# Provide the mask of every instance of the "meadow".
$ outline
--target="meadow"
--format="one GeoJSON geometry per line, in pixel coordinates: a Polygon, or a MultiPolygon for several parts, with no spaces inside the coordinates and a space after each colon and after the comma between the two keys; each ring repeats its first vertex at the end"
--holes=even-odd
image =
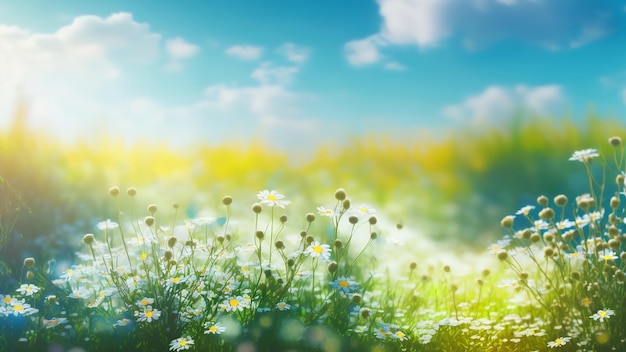
{"type": "Polygon", "coordinates": [[[25,112],[17,112],[12,126],[0,135],[1,217],[0,350],[291,351],[597,351],[623,350],[626,345],[626,310],[624,230],[624,146],[619,136],[626,136],[624,123],[591,115],[584,120],[511,117],[505,124],[473,131],[465,129],[434,137],[418,133],[402,142],[389,136],[362,136],[318,148],[305,158],[297,158],[257,141],[179,149],[147,142],[130,145],[106,136],[94,136],[68,146],[43,133],[26,129],[25,112]]]}

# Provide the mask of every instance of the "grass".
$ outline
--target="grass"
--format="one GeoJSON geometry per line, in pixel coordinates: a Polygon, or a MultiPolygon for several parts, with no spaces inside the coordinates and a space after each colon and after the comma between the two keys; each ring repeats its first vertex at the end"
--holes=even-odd
{"type": "MultiPolygon", "coordinates": [[[[125,350],[310,351],[538,351],[554,348],[566,351],[622,350],[626,345],[624,268],[624,150],[615,140],[601,145],[597,142],[626,129],[621,124],[590,117],[582,127],[568,120],[553,123],[538,119],[511,126],[408,144],[382,138],[357,140],[345,147],[322,150],[295,166],[287,155],[260,145],[203,147],[182,152],[148,144],[129,147],[104,139],[68,148],[51,139],[28,132],[18,124],[0,139],[2,170],[14,196],[12,204],[30,208],[33,214],[22,213],[14,228],[24,236],[17,251],[10,237],[2,258],[14,271],[4,273],[0,293],[0,350],[79,349],[93,351],[125,350]],[[138,188],[110,187],[108,200],[98,191],[105,184],[135,184],[138,188]],[[599,148],[580,155],[567,162],[574,149],[599,148]],[[493,234],[500,231],[499,220],[506,236],[498,241],[493,234]],[[432,234],[455,241],[433,241],[432,234]]],[[[13,227],[13,218],[2,216],[3,231],[13,227]]]]}
{"type": "Polygon", "coordinates": [[[109,190],[117,210],[117,219],[99,222],[97,233],[84,234],[81,263],[63,269],[58,277],[36,265],[35,258],[25,258],[17,289],[2,296],[0,311],[4,327],[0,342],[5,350],[43,350],[52,344],[95,351],[128,349],[181,351],[186,349],[233,351],[249,348],[259,351],[289,350],[318,351],[362,350],[367,351],[525,351],[558,348],[567,351],[619,350],[626,346],[626,307],[623,194],[624,190],[624,153],[619,138],[613,138],[613,166],[593,148],[574,153],[570,160],[584,164],[590,187],[573,202],[565,195],[537,197],[537,205],[529,205],[502,219],[501,225],[509,234],[487,248],[491,255],[483,269],[472,268],[469,274],[451,264],[428,265],[418,254],[413,262],[398,263],[393,231],[380,222],[375,208],[355,202],[340,188],[328,204],[294,219],[287,213],[292,201],[276,191],[259,191],[256,202],[248,205],[248,220],[239,221],[231,216],[235,202],[231,196],[223,197],[222,217],[177,220],[179,207],[175,205],[171,222],[161,220],[162,209],[152,203],[142,210],[134,202],[137,192],[134,188],[127,190],[129,209],[122,209],[122,193],[117,186],[109,190]],[[608,169],[617,175],[605,176],[608,169]]]}

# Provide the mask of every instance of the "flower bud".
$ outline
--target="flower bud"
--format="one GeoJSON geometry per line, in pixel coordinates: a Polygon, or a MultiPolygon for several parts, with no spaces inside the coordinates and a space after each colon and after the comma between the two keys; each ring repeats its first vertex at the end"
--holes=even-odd
{"type": "Polygon", "coordinates": [[[254,203],[251,208],[254,213],[258,214],[262,212],[262,208],[261,204],[257,203],[254,203]]]}
{"type": "Polygon", "coordinates": [[[347,197],[345,200],[344,198],[342,205],[343,205],[343,209],[347,210],[348,209],[350,208],[351,204],[350,200],[347,197]]]}
{"type": "Polygon", "coordinates": [[[285,223],[286,223],[288,219],[287,215],[284,214],[279,217],[279,221],[284,224],[285,223]]]}
{"type": "Polygon", "coordinates": [[[616,136],[614,136],[608,139],[609,143],[613,146],[616,147],[620,146],[622,141],[620,137],[616,136]]]}
{"type": "Polygon", "coordinates": [[[503,228],[511,229],[513,226],[514,221],[514,217],[510,215],[508,215],[503,218],[500,223],[503,228]]]}
{"type": "Polygon", "coordinates": [[[553,256],[554,254],[554,249],[550,247],[546,247],[545,249],[544,247],[544,256],[547,258],[549,258],[553,256]]]}
{"type": "Polygon", "coordinates": [[[307,213],[306,216],[306,221],[309,222],[313,222],[315,219],[315,215],[312,213],[307,213]]]}
{"type": "Polygon", "coordinates": [[[226,196],[222,198],[222,201],[223,205],[227,206],[231,205],[233,200],[231,196],[226,196]]]}
{"type": "Polygon", "coordinates": [[[134,197],[135,196],[137,192],[135,188],[131,187],[127,189],[127,195],[131,197],[134,197]]]}
{"type": "Polygon", "coordinates": [[[333,273],[337,271],[338,270],[338,266],[337,262],[333,262],[335,261],[328,263],[327,269],[329,273],[333,273]]]}
{"type": "Polygon", "coordinates": [[[260,230],[258,230],[255,232],[255,236],[260,239],[263,239],[264,237],[264,232],[260,230]]]}
{"type": "Polygon", "coordinates": [[[35,276],[33,272],[29,270],[28,272],[27,270],[26,277],[28,280],[32,280],[34,277],[35,276]]]}
{"type": "Polygon", "coordinates": [[[343,243],[340,239],[336,239],[338,240],[335,240],[334,245],[338,249],[343,247],[343,243]]]}
{"type": "Polygon", "coordinates": [[[23,266],[27,268],[31,268],[34,267],[35,263],[35,259],[31,257],[29,257],[24,259],[23,266]]]}
{"type": "Polygon", "coordinates": [[[275,243],[275,247],[280,250],[280,249],[284,249],[285,247],[284,242],[280,240],[277,240],[275,243]]]}
{"type": "Polygon", "coordinates": [[[95,239],[93,234],[85,234],[83,237],[83,243],[85,243],[87,245],[92,245],[95,239]]]}
{"type": "Polygon", "coordinates": [[[336,199],[340,201],[344,201],[346,198],[346,193],[343,188],[341,188],[336,190],[334,195],[336,199]]]}
{"type": "Polygon", "coordinates": [[[563,207],[567,204],[568,200],[567,196],[560,194],[561,195],[557,195],[554,199],[554,202],[557,206],[562,207],[563,207]]]}
{"type": "Polygon", "coordinates": [[[119,195],[120,191],[121,190],[117,187],[111,187],[108,192],[113,197],[117,197],[119,195]]]}
{"type": "Polygon", "coordinates": [[[507,259],[508,255],[507,251],[503,250],[502,250],[497,253],[497,257],[498,259],[503,261],[503,260],[507,259]]]}
{"type": "Polygon", "coordinates": [[[417,263],[415,262],[411,262],[409,266],[410,271],[411,270],[415,270],[417,267],[417,263]]]}
{"type": "Polygon", "coordinates": [[[547,197],[544,195],[542,195],[537,198],[537,203],[542,206],[547,206],[549,201],[547,197]]]}
{"type": "Polygon", "coordinates": [[[620,204],[620,199],[618,197],[614,196],[610,198],[610,206],[612,209],[616,209],[619,208],[620,204]]]}
{"type": "Polygon", "coordinates": [[[371,216],[368,221],[369,221],[369,224],[372,225],[376,225],[377,221],[377,218],[375,216],[371,216]]]}
{"type": "Polygon", "coordinates": [[[175,237],[169,237],[167,241],[167,245],[169,248],[173,248],[176,244],[177,242],[177,238],[175,237]]]}
{"type": "Polygon", "coordinates": [[[350,224],[354,225],[358,223],[358,218],[355,216],[350,216],[348,219],[350,224]]]}
{"type": "Polygon", "coordinates": [[[155,214],[158,208],[157,205],[153,204],[151,204],[147,206],[147,211],[153,215],[154,215],[154,212],[155,214]]]}
{"type": "Polygon", "coordinates": [[[371,232],[370,237],[371,240],[375,240],[377,237],[378,236],[376,232],[371,232]]]}
{"type": "Polygon", "coordinates": [[[539,215],[542,220],[544,220],[548,221],[553,219],[555,215],[555,213],[553,209],[549,207],[546,207],[539,212],[539,215]]]}
{"type": "Polygon", "coordinates": [[[155,218],[151,216],[146,216],[148,217],[145,217],[144,221],[147,226],[150,227],[155,224],[155,218]]]}
{"type": "Polygon", "coordinates": [[[166,250],[164,253],[164,259],[167,261],[171,260],[173,257],[173,252],[170,250],[166,250]]]}

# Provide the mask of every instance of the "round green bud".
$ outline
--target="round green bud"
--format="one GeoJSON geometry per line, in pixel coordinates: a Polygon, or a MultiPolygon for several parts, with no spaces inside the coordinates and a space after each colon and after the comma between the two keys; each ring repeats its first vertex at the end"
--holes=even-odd
{"type": "Polygon", "coordinates": [[[92,245],[95,239],[93,234],[85,234],[82,239],[83,243],[90,246],[91,245],[92,245]]]}
{"type": "Polygon", "coordinates": [[[547,258],[553,257],[554,253],[554,249],[551,247],[548,247],[544,248],[544,256],[547,258]]]}
{"type": "Polygon", "coordinates": [[[544,195],[542,195],[537,198],[537,203],[542,206],[547,206],[549,201],[549,199],[544,195]]]}
{"type": "Polygon", "coordinates": [[[257,203],[254,203],[251,208],[254,213],[258,214],[262,212],[262,208],[261,204],[257,203]]]}
{"type": "Polygon", "coordinates": [[[288,219],[287,215],[284,214],[279,217],[279,221],[284,224],[285,223],[286,223],[288,219]]]}
{"type": "Polygon", "coordinates": [[[508,255],[507,251],[503,250],[502,250],[497,253],[497,258],[502,261],[507,259],[508,255]]]}
{"type": "Polygon", "coordinates": [[[306,216],[306,221],[309,222],[313,222],[315,219],[315,215],[312,213],[307,213],[306,216]]]}
{"type": "Polygon", "coordinates": [[[111,187],[108,192],[113,197],[117,197],[119,195],[120,191],[120,189],[119,188],[115,186],[116,187],[111,187]]]}
{"type": "Polygon", "coordinates": [[[164,259],[167,261],[171,260],[173,257],[173,252],[170,250],[166,250],[164,253],[164,259]]]}
{"type": "Polygon", "coordinates": [[[127,189],[127,195],[131,197],[134,197],[135,196],[137,192],[135,188],[131,187],[127,189]]]}
{"type": "Polygon", "coordinates": [[[615,196],[612,196],[610,200],[610,206],[612,209],[616,209],[619,208],[620,204],[621,203],[619,198],[615,196]]]}
{"type": "Polygon", "coordinates": [[[620,146],[622,141],[621,138],[617,136],[614,136],[608,139],[609,143],[614,147],[616,147],[620,146]]]}
{"type": "Polygon", "coordinates": [[[336,199],[340,201],[344,201],[346,198],[346,193],[343,188],[341,188],[336,190],[334,195],[336,199]]]}
{"type": "Polygon", "coordinates": [[[514,219],[514,217],[509,215],[510,216],[505,216],[501,221],[500,223],[503,228],[510,229],[513,227],[514,219]]]}
{"type": "Polygon", "coordinates": [[[329,273],[333,273],[337,271],[338,270],[338,266],[337,262],[333,262],[335,261],[328,263],[327,269],[329,273]]]}
{"type": "Polygon", "coordinates": [[[563,207],[567,204],[568,200],[567,196],[560,194],[561,195],[557,195],[554,199],[554,202],[557,206],[562,207],[563,207]]]}
{"type": "Polygon", "coordinates": [[[264,237],[264,232],[260,230],[258,230],[255,232],[255,236],[260,239],[263,239],[264,237]]]}
{"type": "Polygon", "coordinates": [[[156,213],[157,209],[158,209],[157,205],[153,204],[151,204],[147,206],[147,208],[148,212],[152,214],[156,213]]]}
{"type": "Polygon", "coordinates": [[[222,198],[222,201],[223,205],[227,206],[231,205],[233,200],[231,196],[226,196],[222,198]]]}
{"type": "Polygon", "coordinates": [[[29,257],[24,259],[23,266],[27,268],[31,268],[35,266],[35,259],[33,257],[29,257]]]}
{"type": "Polygon", "coordinates": [[[170,248],[172,248],[176,245],[177,241],[177,238],[172,236],[173,237],[168,238],[167,242],[167,246],[170,248]]]}
{"type": "Polygon", "coordinates": [[[354,225],[358,223],[358,218],[355,216],[350,216],[348,219],[350,224],[354,225]]]}
{"type": "Polygon", "coordinates": [[[147,226],[150,227],[155,224],[155,218],[151,216],[146,216],[148,217],[145,217],[144,221],[147,226]]]}
{"type": "Polygon", "coordinates": [[[377,221],[377,218],[375,216],[371,216],[368,220],[370,225],[376,225],[377,221]]]}
{"type": "Polygon", "coordinates": [[[546,207],[539,212],[539,215],[542,220],[544,220],[548,221],[553,219],[555,215],[555,213],[553,209],[549,207],[546,207]]]}

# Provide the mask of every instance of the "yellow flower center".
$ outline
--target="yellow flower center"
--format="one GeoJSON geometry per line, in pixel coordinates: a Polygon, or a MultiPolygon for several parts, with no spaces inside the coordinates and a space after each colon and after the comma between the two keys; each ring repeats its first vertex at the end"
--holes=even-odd
{"type": "Polygon", "coordinates": [[[22,311],[24,310],[23,306],[19,305],[16,305],[12,308],[16,311],[22,311]]]}
{"type": "Polygon", "coordinates": [[[323,252],[323,248],[321,246],[317,245],[316,246],[312,246],[314,247],[312,248],[314,252],[318,254],[322,254],[323,252]]]}
{"type": "Polygon", "coordinates": [[[563,344],[563,340],[559,338],[558,337],[555,341],[555,343],[559,345],[563,344]]]}
{"type": "Polygon", "coordinates": [[[601,317],[603,318],[607,316],[607,312],[605,311],[600,311],[599,313],[600,317],[601,317]]]}
{"type": "Polygon", "coordinates": [[[144,299],[144,300],[141,301],[141,305],[145,306],[149,304],[149,303],[148,301],[144,299]]]}
{"type": "Polygon", "coordinates": [[[147,311],[145,314],[146,317],[149,318],[153,317],[154,314],[153,311],[147,311]]]}
{"type": "Polygon", "coordinates": [[[362,207],[360,207],[359,210],[364,213],[369,213],[369,209],[362,207]]]}
{"type": "Polygon", "coordinates": [[[213,326],[211,327],[210,327],[209,331],[213,332],[213,333],[217,332],[217,326],[213,326]]]}
{"type": "Polygon", "coordinates": [[[9,304],[11,300],[10,297],[4,297],[3,300],[5,304],[9,304]]]}
{"type": "Polygon", "coordinates": [[[187,344],[186,340],[182,339],[184,340],[180,340],[180,346],[185,346],[187,344]]]}
{"type": "Polygon", "coordinates": [[[401,339],[403,339],[405,336],[406,335],[402,332],[398,331],[397,333],[396,331],[396,336],[401,339]]]}
{"type": "Polygon", "coordinates": [[[172,279],[172,282],[177,284],[178,283],[180,282],[180,278],[178,277],[176,277],[172,279]]]}
{"type": "Polygon", "coordinates": [[[229,302],[229,303],[232,307],[236,307],[240,304],[239,303],[237,299],[231,299],[229,302]]]}
{"type": "Polygon", "coordinates": [[[140,257],[142,261],[145,261],[147,257],[147,254],[145,253],[141,253],[140,257]]]}
{"type": "Polygon", "coordinates": [[[276,196],[271,194],[267,196],[267,199],[271,201],[275,201],[276,200],[276,196]]]}
{"type": "Polygon", "coordinates": [[[339,286],[343,287],[341,288],[346,288],[350,286],[350,285],[347,281],[343,280],[338,282],[339,286]]]}

